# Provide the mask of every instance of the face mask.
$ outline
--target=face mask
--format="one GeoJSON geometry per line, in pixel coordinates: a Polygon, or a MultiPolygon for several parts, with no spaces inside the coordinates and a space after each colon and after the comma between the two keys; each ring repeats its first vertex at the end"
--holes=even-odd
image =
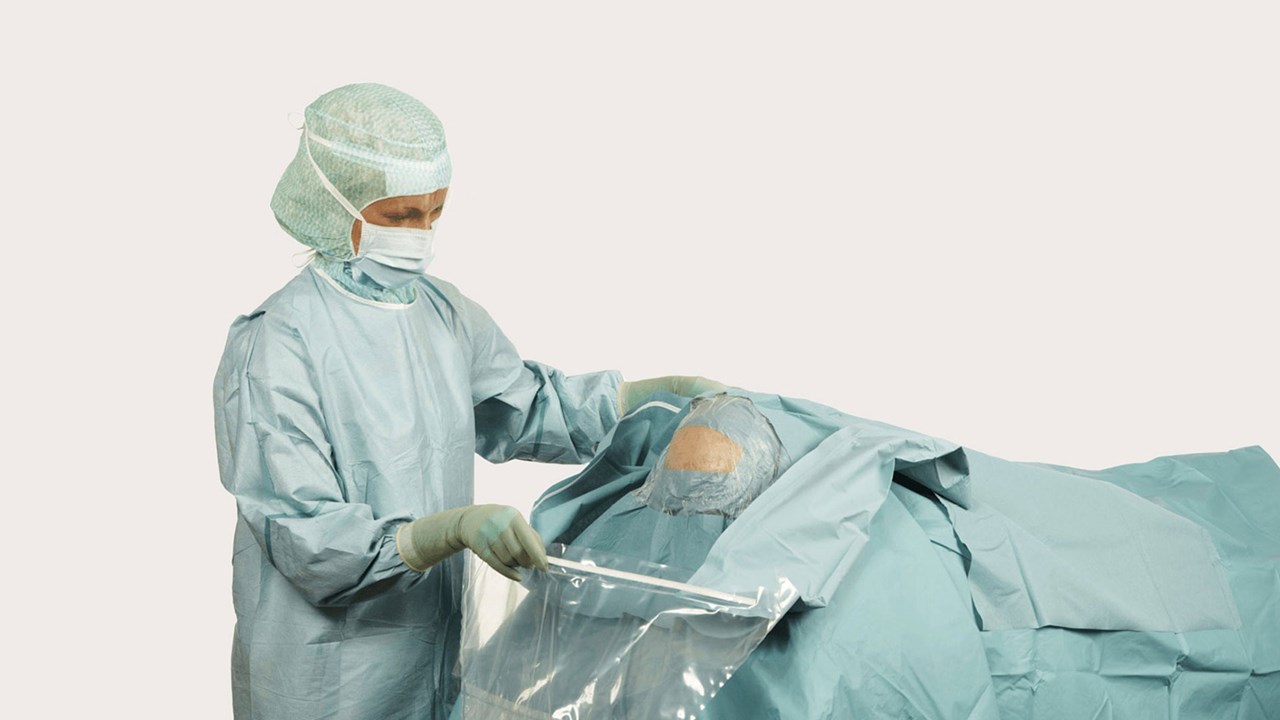
{"type": "Polygon", "coordinates": [[[327,178],[310,153],[310,140],[314,137],[304,128],[307,138],[306,146],[308,158],[323,186],[344,208],[351,216],[362,223],[359,250],[356,257],[350,261],[354,278],[366,276],[389,290],[403,287],[424,274],[434,255],[434,222],[431,229],[380,226],[369,223],[327,178]]]}
{"type": "Polygon", "coordinates": [[[364,222],[361,229],[359,253],[351,263],[354,278],[365,275],[384,287],[393,289],[403,287],[424,274],[434,255],[434,228],[426,230],[411,228],[378,226],[364,222]]]}

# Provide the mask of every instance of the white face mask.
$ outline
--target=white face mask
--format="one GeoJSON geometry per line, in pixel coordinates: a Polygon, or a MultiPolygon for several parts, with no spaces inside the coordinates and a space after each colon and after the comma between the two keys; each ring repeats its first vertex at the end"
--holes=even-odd
{"type": "Polygon", "coordinates": [[[434,255],[434,226],[430,229],[379,226],[363,222],[361,230],[358,256],[350,262],[354,276],[366,275],[385,288],[399,288],[424,275],[434,255]]]}
{"type": "Polygon", "coordinates": [[[322,184],[354,219],[361,221],[361,237],[357,256],[350,263],[355,278],[365,275],[384,287],[392,289],[403,287],[424,274],[434,256],[434,228],[438,220],[428,229],[381,226],[369,223],[362,215],[330,182],[311,155],[309,145],[312,135],[304,128],[307,135],[307,155],[322,184]]]}

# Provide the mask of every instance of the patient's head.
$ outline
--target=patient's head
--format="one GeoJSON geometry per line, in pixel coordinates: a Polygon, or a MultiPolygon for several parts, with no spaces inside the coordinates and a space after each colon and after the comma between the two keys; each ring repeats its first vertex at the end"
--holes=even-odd
{"type": "Polygon", "coordinates": [[[735,518],[778,477],[789,463],[778,437],[768,420],[746,398],[723,394],[694,400],[689,413],[682,421],[643,486],[636,491],[637,497],[653,508],[671,514],[709,513],[735,518]]]}

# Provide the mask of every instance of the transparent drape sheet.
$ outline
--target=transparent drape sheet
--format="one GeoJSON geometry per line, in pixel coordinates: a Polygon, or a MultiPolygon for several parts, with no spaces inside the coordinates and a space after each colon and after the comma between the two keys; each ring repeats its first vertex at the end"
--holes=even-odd
{"type": "MultiPolygon", "coordinates": [[[[626,718],[695,718],[795,601],[797,592],[784,577],[773,586],[730,594],[683,584],[690,572],[648,562],[584,549],[554,545],[549,551],[553,564],[548,572],[526,571],[527,594],[500,626],[480,646],[467,649],[462,668],[461,694],[453,717],[468,720],[515,718],[574,720],[626,718]]],[[[485,634],[476,624],[484,619],[468,617],[464,634],[473,644],[485,634]]]]}

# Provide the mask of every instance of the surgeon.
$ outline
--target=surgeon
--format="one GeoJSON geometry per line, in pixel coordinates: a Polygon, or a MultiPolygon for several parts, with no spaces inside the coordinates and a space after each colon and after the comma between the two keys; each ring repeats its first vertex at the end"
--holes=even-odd
{"type": "Polygon", "coordinates": [[[725,387],[700,377],[680,376],[625,382],[616,370],[571,376],[537,362],[525,361],[483,308],[444,281],[426,274],[448,193],[451,167],[441,122],[424,104],[401,92],[375,83],[340,87],[320,97],[305,110],[297,154],[280,179],[270,206],[283,229],[314,252],[311,264],[251,313],[233,322],[214,385],[216,439],[222,483],[236,498],[238,513],[233,559],[233,598],[237,619],[232,649],[233,706],[237,719],[445,718],[457,691],[456,667],[464,548],[510,578],[520,579],[519,568],[545,567],[544,542],[513,507],[473,504],[473,452],[493,461],[584,462],[618,419],[658,391],[691,396],[725,387]]]}

